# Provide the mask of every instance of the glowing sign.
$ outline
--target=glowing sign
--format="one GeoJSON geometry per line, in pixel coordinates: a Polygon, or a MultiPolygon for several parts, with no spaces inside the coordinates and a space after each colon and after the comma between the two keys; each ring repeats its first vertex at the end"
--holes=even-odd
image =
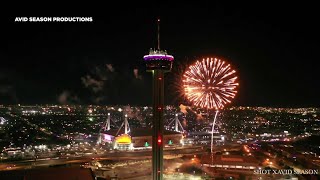
{"type": "Polygon", "coordinates": [[[149,145],[149,143],[147,142],[145,142],[145,147],[148,147],[149,145]]]}
{"type": "Polygon", "coordinates": [[[108,135],[109,134],[104,134],[103,138],[104,136],[104,141],[106,141],[111,142],[112,140],[112,136],[108,135]]]}
{"type": "Polygon", "coordinates": [[[127,135],[128,134],[123,134],[117,137],[116,138],[116,143],[121,144],[131,144],[131,136],[127,135]]]}

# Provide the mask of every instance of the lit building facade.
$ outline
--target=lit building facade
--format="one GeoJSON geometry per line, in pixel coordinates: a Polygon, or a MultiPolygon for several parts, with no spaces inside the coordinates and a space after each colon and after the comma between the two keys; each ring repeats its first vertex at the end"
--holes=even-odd
{"type": "MultiPolygon", "coordinates": [[[[112,144],[114,149],[123,150],[130,150],[147,148],[151,148],[152,146],[152,129],[133,129],[127,134],[125,134],[124,131],[112,130],[107,131],[103,133],[101,133],[101,136],[102,142],[112,144]]],[[[164,130],[163,143],[164,146],[180,146],[183,141],[183,134],[179,132],[164,130]]]]}
{"type": "Polygon", "coordinates": [[[213,168],[219,170],[217,169],[232,170],[246,170],[251,171],[259,168],[259,162],[254,158],[249,156],[229,155],[215,155],[210,154],[206,155],[202,155],[201,162],[202,166],[207,167],[213,168]]]}

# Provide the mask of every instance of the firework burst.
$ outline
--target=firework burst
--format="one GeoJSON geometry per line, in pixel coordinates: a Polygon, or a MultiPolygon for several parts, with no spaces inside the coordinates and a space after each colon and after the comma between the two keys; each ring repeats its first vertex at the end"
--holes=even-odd
{"type": "Polygon", "coordinates": [[[219,59],[215,58],[208,58],[197,62],[189,67],[183,76],[183,84],[184,92],[188,100],[192,102],[196,106],[203,108],[214,109],[218,110],[223,108],[226,104],[230,103],[237,93],[236,89],[239,84],[236,82],[237,78],[235,72],[230,65],[223,61],[219,59]]]}

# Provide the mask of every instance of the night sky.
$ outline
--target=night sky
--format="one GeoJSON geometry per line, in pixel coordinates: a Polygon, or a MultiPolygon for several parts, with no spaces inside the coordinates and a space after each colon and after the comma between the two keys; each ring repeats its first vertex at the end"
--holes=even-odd
{"type": "MultiPolygon", "coordinates": [[[[194,4],[190,3],[176,4],[167,2],[157,6],[151,5],[138,8],[122,6],[106,9],[103,16],[83,15],[73,14],[68,16],[92,17],[94,22],[69,22],[65,23],[43,22],[13,22],[16,16],[31,17],[26,14],[18,14],[9,17],[5,17],[3,37],[5,46],[1,54],[0,77],[0,104],[94,104],[107,105],[118,104],[151,105],[152,74],[145,72],[145,66],[143,62],[143,56],[148,53],[150,48],[156,48],[156,18],[161,17],[161,49],[165,49],[175,57],[172,73],[166,75],[166,103],[176,105],[187,102],[179,95],[179,78],[184,69],[192,63],[205,57],[215,56],[228,61],[238,73],[240,86],[237,94],[231,105],[240,106],[308,107],[315,106],[320,108],[319,53],[319,19],[318,10],[316,4],[295,4],[291,2],[286,4],[240,3],[214,3],[210,1],[203,3],[194,4]]],[[[32,17],[40,17],[46,15],[33,13],[32,17]]],[[[55,14],[50,16],[63,16],[55,14]]]]}

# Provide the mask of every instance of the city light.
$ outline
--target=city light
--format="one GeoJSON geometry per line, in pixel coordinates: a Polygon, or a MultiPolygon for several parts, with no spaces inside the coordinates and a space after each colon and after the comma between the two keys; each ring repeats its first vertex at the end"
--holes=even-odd
{"type": "Polygon", "coordinates": [[[159,145],[163,142],[162,141],[161,137],[158,137],[158,143],[159,145]]]}

